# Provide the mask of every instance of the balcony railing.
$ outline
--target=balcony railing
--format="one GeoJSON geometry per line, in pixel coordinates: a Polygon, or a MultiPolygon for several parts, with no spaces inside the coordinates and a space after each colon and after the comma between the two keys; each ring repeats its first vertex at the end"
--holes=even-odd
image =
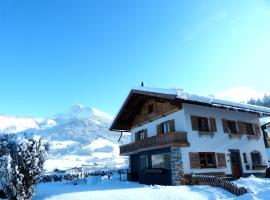
{"type": "Polygon", "coordinates": [[[160,134],[155,136],[149,137],[143,140],[141,140],[125,145],[120,146],[120,154],[123,155],[127,155],[132,154],[143,151],[155,149],[168,147],[173,146],[180,146],[185,147],[189,146],[189,144],[187,138],[187,133],[185,132],[172,132],[170,133],[160,134]]]}

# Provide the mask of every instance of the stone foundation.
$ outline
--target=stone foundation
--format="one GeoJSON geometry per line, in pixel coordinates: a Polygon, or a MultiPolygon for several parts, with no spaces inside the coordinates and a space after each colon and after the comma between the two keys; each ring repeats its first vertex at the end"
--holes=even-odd
{"type": "Polygon", "coordinates": [[[183,164],[182,159],[181,148],[179,147],[171,147],[171,165],[172,181],[172,185],[181,185],[181,179],[183,172],[183,164]]]}

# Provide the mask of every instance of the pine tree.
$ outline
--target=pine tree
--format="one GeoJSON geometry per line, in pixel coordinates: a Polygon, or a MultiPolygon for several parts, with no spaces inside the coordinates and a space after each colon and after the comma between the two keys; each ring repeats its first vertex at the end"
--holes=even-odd
{"type": "Polygon", "coordinates": [[[266,93],[263,98],[259,99],[261,98],[256,99],[252,98],[247,102],[249,104],[261,106],[268,107],[270,107],[270,95],[266,95],[266,93]]]}

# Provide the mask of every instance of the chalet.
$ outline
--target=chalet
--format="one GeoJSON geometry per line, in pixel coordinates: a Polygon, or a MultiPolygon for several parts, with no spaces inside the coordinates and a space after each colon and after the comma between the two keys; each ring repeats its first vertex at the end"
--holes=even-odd
{"type": "Polygon", "coordinates": [[[263,175],[268,165],[266,152],[262,135],[259,123],[259,118],[263,116],[270,116],[270,109],[262,107],[232,102],[218,99],[211,97],[206,97],[190,94],[181,90],[173,89],[158,89],[152,88],[140,87],[132,89],[114,120],[110,128],[111,131],[127,132],[131,132],[131,143],[120,146],[120,154],[124,156],[129,156],[129,166],[131,174],[130,179],[145,184],[179,185],[184,183],[186,177],[191,174],[211,174],[227,176],[237,178],[251,174],[258,175],[263,175]]]}

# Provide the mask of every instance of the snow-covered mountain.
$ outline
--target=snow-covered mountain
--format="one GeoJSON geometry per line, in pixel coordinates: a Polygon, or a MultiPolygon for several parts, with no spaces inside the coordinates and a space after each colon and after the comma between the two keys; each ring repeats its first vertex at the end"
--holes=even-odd
{"type": "Polygon", "coordinates": [[[16,117],[0,116],[0,133],[15,133],[36,135],[40,135],[50,143],[50,149],[48,159],[45,164],[46,170],[50,171],[56,168],[61,169],[65,169],[77,166],[85,165],[103,168],[106,167],[121,167],[126,166],[127,158],[119,157],[119,145],[129,142],[129,134],[124,134],[119,144],[118,141],[120,134],[118,133],[109,131],[108,129],[112,121],[113,117],[96,109],[77,104],[71,107],[66,111],[45,119],[41,118],[22,118],[16,117]]]}

